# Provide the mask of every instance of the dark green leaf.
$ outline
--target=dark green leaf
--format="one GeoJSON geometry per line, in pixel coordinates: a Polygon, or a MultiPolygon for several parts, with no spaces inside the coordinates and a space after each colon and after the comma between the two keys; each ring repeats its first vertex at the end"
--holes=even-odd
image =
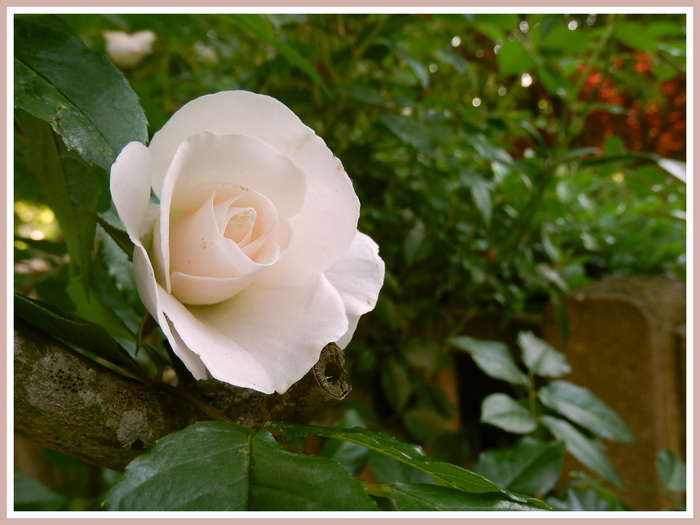
{"type": "Polygon", "coordinates": [[[521,434],[529,433],[535,430],[536,424],[527,409],[525,408],[507,394],[496,393],[488,396],[483,400],[481,410],[481,422],[493,425],[509,432],[521,434]]]}
{"type": "Polygon", "coordinates": [[[599,437],[606,438],[619,442],[628,442],[633,441],[633,437],[627,426],[621,418],[601,400],[589,390],[564,381],[554,381],[541,389],[538,395],[544,405],[590,431],[599,437]]]}
{"type": "Polygon", "coordinates": [[[509,382],[513,384],[519,384],[525,386],[529,386],[530,382],[527,376],[518,367],[505,344],[495,341],[478,340],[467,336],[458,336],[449,340],[450,344],[461,350],[468,352],[472,357],[481,370],[491,377],[509,382]]]}
{"type": "Polygon", "coordinates": [[[399,511],[521,511],[546,510],[542,507],[518,502],[505,500],[494,493],[476,494],[471,494],[447,487],[425,484],[394,483],[388,486],[391,496],[399,511]]]}
{"type": "Polygon", "coordinates": [[[541,416],[540,421],[559,441],[563,441],[566,446],[566,450],[570,453],[583,464],[602,477],[620,488],[622,483],[614,467],[602,451],[599,443],[592,440],[585,436],[572,425],[566,421],[561,419],[549,416],[541,416]]]}
{"type": "Polygon", "coordinates": [[[522,350],[523,361],[528,368],[530,370],[537,375],[545,377],[558,377],[570,373],[571,368],[564,355],[556,350],[545,341],[537,337],[531,332],[520,332],[518,335],[518,344],[522,350]]]}
{"type": "Polygon", "coordinates": [[[655,462],[656,470],[664,485],[668,489],[674,491],[686,491],[686,466],[684,462],[669,450],[662,450],[656,455],[655,462]]]}
{"type": "Polygon", "coordinates": [[[291,452],[281,447],[267,431],[263,430],[254,433],[245,427],[226,422],[201,422],[161,439],[153,448],[135,460],[128,466],[125,474],[109,493],[105,502],[108,510],[194,510],[198,511],[283,510],[377,510],[376,506],[366,493],[361,483],[351,477],[340,464],[330,459],[291,452]]]}
{"type": "Polygon", "coordinates": [[[15,294],[14,303],[14,314],[32,324],[41,330],[70,345],[83,349],[112,363],[131,373],[136,377],[147,380],[145,373],[131,355],[114,341],[103,327],[73,316],[63,314],[50,305],[15,294]]]}
{"type": "Polygon", "coordinates": [[[507,501],[533,505],[546,508],[543,503],[505,491],[485,478],[458,466],[433,460],[427,456],[419,446],[405,443],[388,436],[359,428],[345,429],[334,427],[324,427],[305,425],[295,425],[276,423],[269,427],[270,431],[280,433],[290,438],[295,438],[313,435],[356,443],[413,467],[432,476],[437,485],[454,488],[469,493],[480,494],[492,492],[497,493],[507,501]]]}
{"type": "Polygon", "coordinates": [[[569,98],[572,87],[566,78],[547,65],[541,65],[536,72],[536,77],[549,94],[561,98],[569,98]]]}
{"type": "Polygon", "coordinates": [[[543,495],[550,491],[554,486],[560,475],[565,447],[563,443],[545,443],[525,436],[517,442],[515,446],[507,449],[486,451],[481,453],[473,470],[507,489],[518,493],[543,495]]]}
{"type": "Polygon", "coordinates": [[[70,28],[58,17],[49,15],[15,15],[14,65],[15,106],[40,119],[50,123],[69,149],[74,149],[89,163],[95,163],[107,171],[123,147],[130,141],[147,141],[147,122],[135,94],[120,71],[104,56],[90,50],[70,32],[70,28]]]}

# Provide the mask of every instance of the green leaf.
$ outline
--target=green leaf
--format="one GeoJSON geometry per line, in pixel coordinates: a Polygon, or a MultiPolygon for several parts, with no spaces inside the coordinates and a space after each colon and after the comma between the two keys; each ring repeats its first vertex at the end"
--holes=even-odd
{"type": "Polygon", "coordinates": [[[144,142],[148,139],[146,119],[135,94],[120,71],[103,55],[90,50],[76,37],[72,35],[69,26],[55,15],[15,15],[14,61],[15,71],[14,82],[15,106],[50,124],[69,149],[74,149],[90,164],[94,163],[108,170],[123,146],[132,141],[144,142]]]}
{"type": "Polygon", "coordinates": [[[615,25],[614,32],[614,36],[623,43],[633,49],[644,52],[650,53],[655,51],[657,47],[657,43],[654,38],[650,38],[650,34],[646,30],[646,26],[633,22],[623,22],[615,25]]]}
{"type": "Polygon", "coordinates": [[[411,383],[409,373],[406,366],[398,360],[393,358],[387,358],[382,361],[381,368],[381,383],[383,393],[389,404],[395,411],[400,412],[406,404],[411,394],[411,383]]]}
{"type": "Polygon", "coordinates": [[[222,20],[228,22],[237,27],[246,31],[257,38],[271,46],[291,64],[299,69],[312,79],[315,84],[325,88],[325,82],[316,69],[291,45],[277,38],[273,35],[272,30],[265,18],[258,14],[237,14],[232,16],[222,18],[222,20]]]}
{"type": "Polygon", "coordinates": [[[565,442],[566,450],[570,453],[583,464],[602,477],[620,488],[622,483],[614,467],[601,450],[600,444],[590,439],[577,430],[574,426],[564,420],[550,416],[545,416],[540,417],[540,422],[560,441],[565,442]]]}
{"type": "Polygon", "coordinates": [[[399,511],[519,511],[546,510],[531,505],[518,502],[504,500],[494,493],[484,494],[471,494],[447,487],[425,484],[395,483],[387,486],[390,491],[390,495],[399,511]]]}
{"type": "Polygon", "coordinates": [[[541,389],[538,396],[544,405],[590,431],[599,437],[606,438],[619,442],[630,442],[634,439],[626,424],[615,412],[589,390],[565,381],[554,381],[541,389]]]}
{"type": "Polygon", "coordinates": [[[477,208],[481,213],[485,225],[489,226],[491,222],[492,210],[492,206],[491,189],[489,183],[475,172],[466,172],[460,177],[460,181],[465,185],[469,187],[471,191],[472,197],[477,208]]]}
{"type": "Polygon", "coordinates": [[[572,90],[572,87],[565,77],[561,75],[549,66],[545,64],[537,68],[536,77],[549,94],[562,98],[568,98],[572,90]]]}
{"type": "Polygon", "coordinates": [[[47,204],[51,207],[60,225],[72,263],[79,265],[81,281],[85,294],[89,286],[91,254],[93,249],[96,226],[95,220],[81,212],[81,208],[95,212],[101,203],[100,197],[103,192],[109,193],[101,179],[103,172],[94,166],[89,166],[71,152],[67,152],[48,125],[28,115],[24,115],[20,122],[26,132],[27,148],[27,169],[41,189],[47,204]]]}
{"type": "Polygon", "coordinates": [[[535,430],[536,424],[527,409],[521,405],[515,400],[506,394],[496,393],[488,396],[483,400],[481,410],[481,422],[493,425],[509,432],[521,434],[529,433],[535,430]]]}
{"type": "Polygon", "coordinates": [[[486,451],[480,454],[477,462],[474,466],[473,470],[507,489],[518,493],[543,495],[550,491],[554,486],[559,478],[561,471],[565,447],[564,443],[546,443],[527,437],[522,437],[512,448],[486,451]]]}
{"type": "Polygon", "coordinates": [[[451,138],[450,130],[444,126],[434,125],[427,125],[412,118],[385,112],[381,114],[381,121],[398,137],[418,150],[430,155],[434,154],[437,149],[451,138]]]}
{"type": "Polygon", "coordinates": [[[127,351],[116,343],[102,326],[88,322],[74,316],[69,316],[58,311],[50,305],[15,294],[14,301],[14,314],[45,332],[70,345],[80,348],[105,359],[115,365],[143,380],[148,380],[146,374],[139,365],[127,351]]]}
{"type": "Polygon", "coordinates": [[[78,277],[72,277],[66,289],[68,295],[75,308],[74,312],[76,316],[87,321],[103,327],[116,340],[123,340],[135,342],[135,334],[130,331],[119,316],[109,307],[104,303],[103,298],[92,289],[88,290],[88,296],[85,295],[80,288],[80,282],[78,277]]]}
{"type": "Polygon", "coordinates": [[[108,494],[105,502],[107,510],[188,510],[192,511],[291,510],[356,510],[360,511],[377,510],[376,505],[366,493],[361,483],[356,480],[337,462],[329,459],[292,452],[281,447],[267,431],[263,430],[254,433],[245,427],[225,422],[201,422],[159,440],[153,448],[130,463],[124,475],[108,494]]]}
{"type": "Polygon", "coordinates": [[[505,77],[522,73],[529,71],[535,66],[535,63],[523,45],[519,40],[505,40],[501,46],[497,55],[498,70],[499,77],[505,77]]]}
{"type": "Polygon", "coordinates": [[[468,352],[472,357],[479,368],[491,377],[509,382],[513,384],[519,384],[525,386],[530,386],[530,381],[527,376],[518,367],[512,357],[510,352],[505,344],[495,341],[480,340],[465,336],[459,336],[450,339],[449,343],[459,349],[468,352]]]}
{"type": "Polygon", "coordinates": [[[656,456],[655,461],[655,465],[657,472],[665,487],[670,490],[675,491],[686,491],[686,464],[672,452],[666,449],[659,452],[656,456]]]}
{"type": "Polygon", "coordinates": [[[531,332],[520,332],[517,339],[518,343],[522,350],[523,361],[528,368],[530,370],[537,375],[545,377],[559,377],[570,373],[571,368],[564,355],[556,350],[545,341],[537,337],[531,332]]]}
{"type": "Polygon", "coordinates": [[[460,467],[447,463],[437,461],[430,459],[419,446],[405,443],[389,436],[359,428],[346,429],[335,427],[323,427],[297,424],[273,423],[267,428],[274,433],[279,433],[290,438],[306,437],[313,435],[356,443],[401,462],[432,476],[437,485],[454,488],[469,493],[479,494],[490,493],[497,493],[506,500],[525,504],[529,504],[539,508],[547,508],[542,502],[506,491],[483,477],[460,467]]]}

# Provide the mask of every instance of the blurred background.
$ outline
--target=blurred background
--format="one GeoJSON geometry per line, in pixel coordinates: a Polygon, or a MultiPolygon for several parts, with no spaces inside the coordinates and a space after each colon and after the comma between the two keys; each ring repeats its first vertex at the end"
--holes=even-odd
{"type": "MultiPolygon", "coordinates": [[[[521,387],[490,376],[453,338],[460,336],[503,343],[518,361],[518,334],[531,331],[569,357],[576,384],[590,388],[629,423],[633,434],[659,420],[658,413],[674,414],[655,434],[646,437],[627,463],[615,463],[624,481],[633,478],[626,491],[614,493],[591,473],[567,478],[569,470],[588,472],[584,466],[559,462],[554,484],[547,488],[548,502],[569,510],[672,508],[669,498],[655,500],[654,455],[663,448],[684,456],[684,290],[686,270],[686,19],[684,14],[474,14],[400,14],[61,15],[89,48],[110,54],[139,97],[153,134],[187,101],[208,93],[238,88],[271,95],[287,105],[330,146],[352,179],[362,205],[359,229],[377,241],[388,272],[376,310],[364,316],[346,355],[353,392],[324,422],[367,426],[424,446],[432,457],[488,473],[484,451],[510,449],[523,434],[482,421],[482,401],[494,391],[528,399],[521,387]],[[621,372],[618,357],[627,365],[629,383],[657,396],[647,403],[630,390],[607,392],[621,372]],[[633,305],[641,314],[633,319],[609,305],[611,300],[633,305]],[[642,462],[650,468],[638,473],[625,465],[642,462]],[[649,336],[632,342],[625,337],[642,331],[649,336]]],[[[15,176],[15,290],[70,307],[63,294],[67,277],[65,250],[48,248],[61,242],[61,232],[32,180],[22,177],[20,165],[15,176]]],[[[119,476],[47,451],[50,474],[43,473],[48,508],[92,509],[101,490],[119,476]]],[[[353,455],[353,447],[328,452],[360,475],[400,477],[396,466],[377,464],[378,458],[353,455]]]]}

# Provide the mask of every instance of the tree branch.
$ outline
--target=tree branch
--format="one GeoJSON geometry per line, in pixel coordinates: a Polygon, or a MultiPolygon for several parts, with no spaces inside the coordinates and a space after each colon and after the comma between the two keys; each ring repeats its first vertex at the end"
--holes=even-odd
{"type": "Polygon", "coordinates": [[[14,343],[14,414],[15,430],[21,435],[52,448],[96,465],[122,471],[131,460],[151,447],[158,439],[198,421],[216,418],[228,419],[254,429],[263,428],[270,420],[307,421],[318,416],[343,399],[349,391],[342,351],[332,343],[325,347],[317,364],[299,381],[283,394],[266,395],[255,391],[233,387],[215,380],[198,381],[179,388],[155,383],[147,385],[121,375],[80,354],[26,322],[15,318],[14,343]]]}

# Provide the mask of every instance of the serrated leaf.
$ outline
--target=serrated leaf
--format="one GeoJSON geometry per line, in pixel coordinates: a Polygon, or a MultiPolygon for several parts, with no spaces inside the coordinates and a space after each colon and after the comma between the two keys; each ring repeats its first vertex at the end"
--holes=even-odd
{"type": "Polygon", "coordinates": [[[604,454],[599,444],[585,436],[572,425],[565,420],[545,415],[540,418],[540,422],[559,440],[565,442],[566,450],[570,453],[583,464],[602,477],[620,488],[622,483],[613,465],[604,454]]]}
{"type": "Polygon", "coordinates": [[[94,163],[108,170],[123,146],[132,141],[144,142],[148,139],[146,119],[135,94],[122,74],[104,55],[91,51],[76,37],[72,35],[69,26],[55,15],[15,15],[14,56],[14,72],[15,106],[50,124],[69,149],[74,149],[89,163],[94,163]]]}
{"type": "Polygon", "coordinates": [[[15,294],[14,301],[14,314],[45,332],[68,344],[85,350],[104,359],[143,380],[148,380],[147,375],[129,353],[114,341],[103,327],[73,316],[59,312],[55,308],[48,304],[15,294]]]}
{"type": "Polygon", "coordinates": [[[534,431],[536,427],[536,423],[532,418],[528,410],[521,405],[516,400],[505,394],[497,393],[490,395],[483,400],[481,410],[481,422],[493,425],[509,432],[524,434],[534,431]]]}
{"type": "Polygon", "coordinates": [[[564,354],[560,353],[545,341],[537,337],[531,332],[519,332],[517,340],[518,344],[522,350],[523,363],[535,374],[544,377],[559,377],[570,373],[571,368],[564,354]]]}
{"type": "Polygon", "coordinates": [[[544,405],[590,431],[597,436],[610,439],[619,442],[633,442],[633,437],[624,421],[609,407],[589,390],[565,381],[554,381],[539,391],[538,396],[544,405]]]}
{"type": "Polygon", "coordinates": [[[514,384],[519,384],[525,386],[529,386],[530,382],[527,376],[522,372],[513,359],[506,345],[500,342],[474,339],[467,336],[459,336],[450,339],[449,343],[459,349],[469,353],[482,371],[491,377],[505,381],[514,384]]]}
{"type": "Polygon", "coordinates": [[[507,449],[492,450],[481,453],[473,470],[509,490],[524,494],[545,494],[553,488],[559,478],[563,461],[564,443],[545,443],[525,436],[512,447],[507,449]]]}
{"type": "Polygon", "coordinates": [[[108,494],[105,502],[107,510],[185,510],[208,511],[273,510],[356,510],[360,511],[377,510],[376,505],[366,493],[361,483],[356,480],[338,463],[329,459],[292,452],[281,447],[266,430],[254,432],[244,427],[228,422],[201,422],[161,439],[155,446],[129,464],[124,475],[108,494]]]}
{"type": "Polygon", "coordinates": [[[471,494],[447,487],[425,484],[395,483],[388,485],[391,497],[399,511],[519,511],[546,510],[542,507],[534,507],[529,504],[504,500],[494,493],[478,494],[471,494]]]}
{"type": "Polygon", "coordinates": [[[656,456],[655,461],[655,465],[657,472],[665,487],[670,490],[675,491],[686,491],[686,464],[679,458],[669,450],[662,450],[656,456]]]}
{"type": "Polygon", "coordinates": [[[280,423],[273,423],[267,428],[272,432],[279,433],[292,439],[314,435],[334,439],[339,439],[359,444],[377,452],[397,460],[432,476],[437,485],[454,488],[469,493],[480,494],[493,492],[508,501],[532,505],[537,508],[547,508],[542,502],[506,491],[484,477],[452,464],[431,460],[419,446],[405,443],[388,436],[360,428],[344,429],[336,427],[323,427],[307,425],[295,425],[280,423]]]}

